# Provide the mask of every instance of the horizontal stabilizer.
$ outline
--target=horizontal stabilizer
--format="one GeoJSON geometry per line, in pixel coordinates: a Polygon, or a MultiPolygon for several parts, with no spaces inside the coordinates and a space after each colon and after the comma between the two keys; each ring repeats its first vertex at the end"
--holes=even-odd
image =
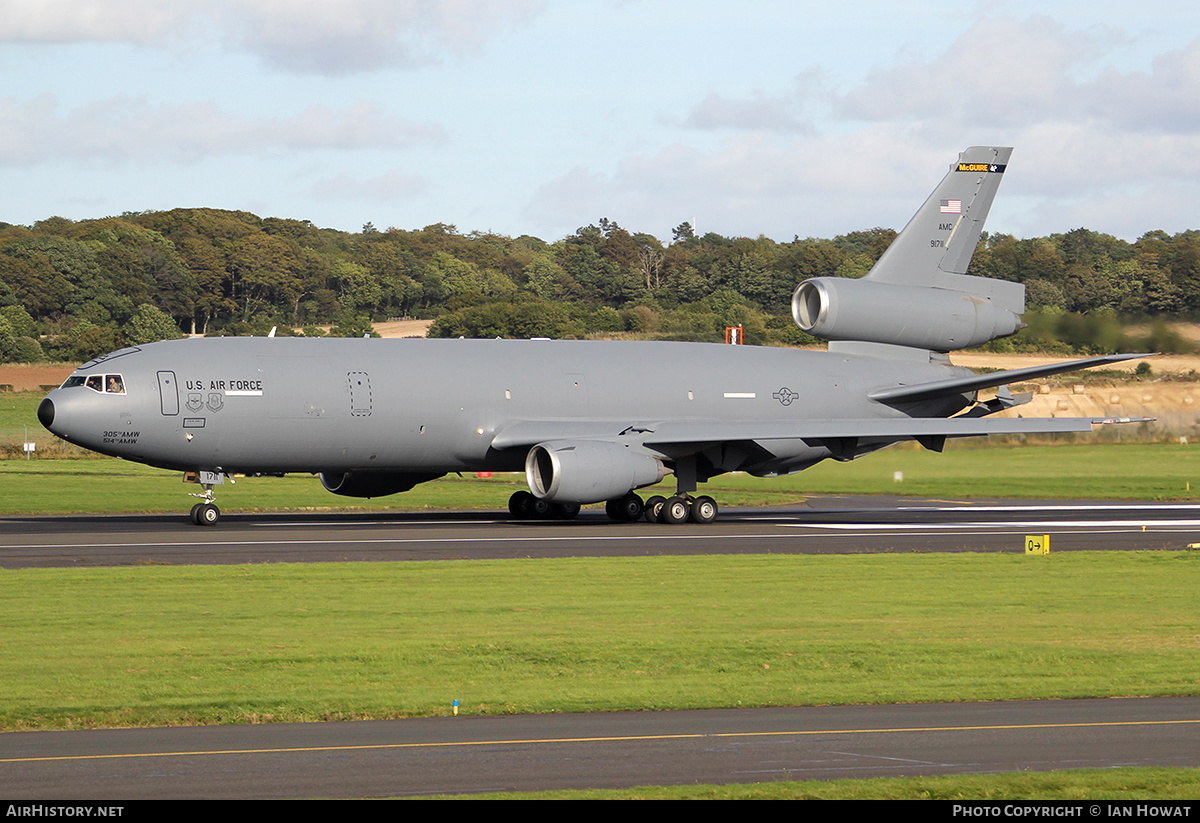
{"type": "Polygon", "coordinates": [[[1102,356],[1059,363],[916,384],[877,389],[867,395],[872,400],[890,405],[928,400],[1045,377],[1092,367],[1152,356],[1154,354],[1141,353],[1102,356]]]}

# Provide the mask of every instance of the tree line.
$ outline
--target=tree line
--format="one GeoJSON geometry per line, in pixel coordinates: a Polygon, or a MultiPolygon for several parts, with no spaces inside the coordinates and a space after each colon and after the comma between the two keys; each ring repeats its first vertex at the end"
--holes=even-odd
{"type": "MultiPolygon", "coordinates": [[[[603,219],[555,242],[479,232],[464,233],[442,222],[417,230],[364,228],[356,233],[319,228],[307,221],[204,208],[138,213],[77,222],[55,216],[26,227],[0,223],[0,361],[82,360],[120,346],[193,333],[237,335],[279,333],[354,335],[369,333],[371,323],[394,317],[436,318],[430,336],[511,337],[579,337],[627,333],[654,338],[720,341],[726,326],[743,326],[748,344],[794,344],[813,342],[790,322],[790,297],[800,281],[817,276],[857,277],[866,273],[895,237],[895,230],[875,228],[827,239],[795,237],[791,242],[695,233],[687,222],[676,227],[667,242],[603,219]]],[[[1025,283],[1032,321],[1027,346],[1082,328],[1082,340],[1070,345],[1099,350],[1114,345],[1110,327],[1117,317],[1176,317],[1200,312],[1200,231],[1149,232],[1133,243],[1083,228],[1033,240],[985,233],[969,273],[1025,283]],[[1108,331],[1088,334],[1088,318],[1108,331]]]]}

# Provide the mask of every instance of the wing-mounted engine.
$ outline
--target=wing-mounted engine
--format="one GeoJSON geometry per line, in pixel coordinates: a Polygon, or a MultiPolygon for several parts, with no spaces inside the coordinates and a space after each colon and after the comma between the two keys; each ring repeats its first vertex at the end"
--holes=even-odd
{"type": "Polygon", "coordinates": [[[657,483],[669,473],[658,456],[642,448],[607,441],[579,440],[575,441],[553,441],[539,444],[530,449],[526,459],[526,474],[530,491],[538,498],[553,502],[592,503],[622,497],[632,490],[657,483]]]}
{"type": "Polygon", "coordinates": [[[351,472],[323,472],[318,476],[325,489],[337,495],[364,498],[375,498],[408,491],[418,484],[441,477],[443,473],[411,473],[355,471],[351,472]]]}
{"type": "Polygon", "coordinates": [[[792,301],[793,319],[803,331],[829,340],[874,342],[944,352],[981,345],[990,340],[1014,334],[1024,326],[1018,314],[978,294],[936,287],[893,284],[864,279],[821,277],[805,281],[797,288],[792,301]]]}

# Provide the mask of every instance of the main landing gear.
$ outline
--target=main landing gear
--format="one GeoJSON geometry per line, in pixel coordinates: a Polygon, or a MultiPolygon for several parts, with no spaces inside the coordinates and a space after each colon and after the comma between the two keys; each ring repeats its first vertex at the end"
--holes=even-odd
{"type": "Polygon", "coordinates": [[[714,499],[707,496],[693,497],[688,494],[678,494],[669,498],[655,495],[646,501],[644,515],[646,521],[673,524],[692,522],[704,524],[711,523],[717,518],[718,507],[714,499]]]}
{"type": "MultiPolygon", "coordinates": [[[[688,494],[678,494],[669,498],[656,495],[645,501],[637,494],[631,492],[625,496],[608,500],[605,505],[605,511],[611,520],[619,522],[632,522],[642,520],[653,523],[679,524],[689,522],[705,524],[716,520],[718,512],[717,502],[708,496],[694,497],[688,494]]],[[[509,499],[509,511],[514,519],[571,520],[578,515],[580,508],[578,503],[553,503],[537,498],[529,491],[521,490],[514,493],[509,499]]]]}
{"type": "Polygon", "coordinates": [[[718,514],[718,506],[713,498],[706,496],[692,496],[699,482],[697,459],[695,455],[678,458],[674,463],[674,471],[677,481],[677,491],[672,497],[653,496],[643,503],[637,495],[631,492],[623,498],[615,501],[611,500],[606,504],[606,510],[612,520],[636,520],[642,517],[648,522],[655,523],[680,524],[687,522],[705,524],[714,522],[718,514]]]}
{"type": "Polygon", "coordinates": [[[535,519],[552,519],[567,520],[574,519],[578,514],[581,508],[579,503],[553,503],[536,497],[530,492],[526,490],[520,490],[511,495],[508,505],[509,511],[513,518],[520,520],[535,519]]]}
{"type": "Polygon", "coordinates": [[[643,503],[639,496],[631,492],[624,497],[607,501],[606,512],[613,521],[635,521],[643,519],[647,522],[654,523],[680,524],[688,521],[703,524],[714,522],[718,513],[718,506],[712,498],[706,496],[694,497],[689,494],[681,493],[668,498],[656,494],[643,503]]]}

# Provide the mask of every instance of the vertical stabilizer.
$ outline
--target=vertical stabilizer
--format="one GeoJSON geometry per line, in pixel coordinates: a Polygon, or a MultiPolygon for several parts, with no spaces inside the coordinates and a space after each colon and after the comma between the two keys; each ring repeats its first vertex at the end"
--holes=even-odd
{"type": "Polygon", "coordinates": [[[1011,147],[993,147],[975,146],[963,151],[945,177],[889,247],[865,279],[882,283],[950,289],[980,297],[1018,315],[1024,311],[1024,286],[1015,283],[965,275],[983,229],[984,224],[1012,151],[1011,147]]]}

